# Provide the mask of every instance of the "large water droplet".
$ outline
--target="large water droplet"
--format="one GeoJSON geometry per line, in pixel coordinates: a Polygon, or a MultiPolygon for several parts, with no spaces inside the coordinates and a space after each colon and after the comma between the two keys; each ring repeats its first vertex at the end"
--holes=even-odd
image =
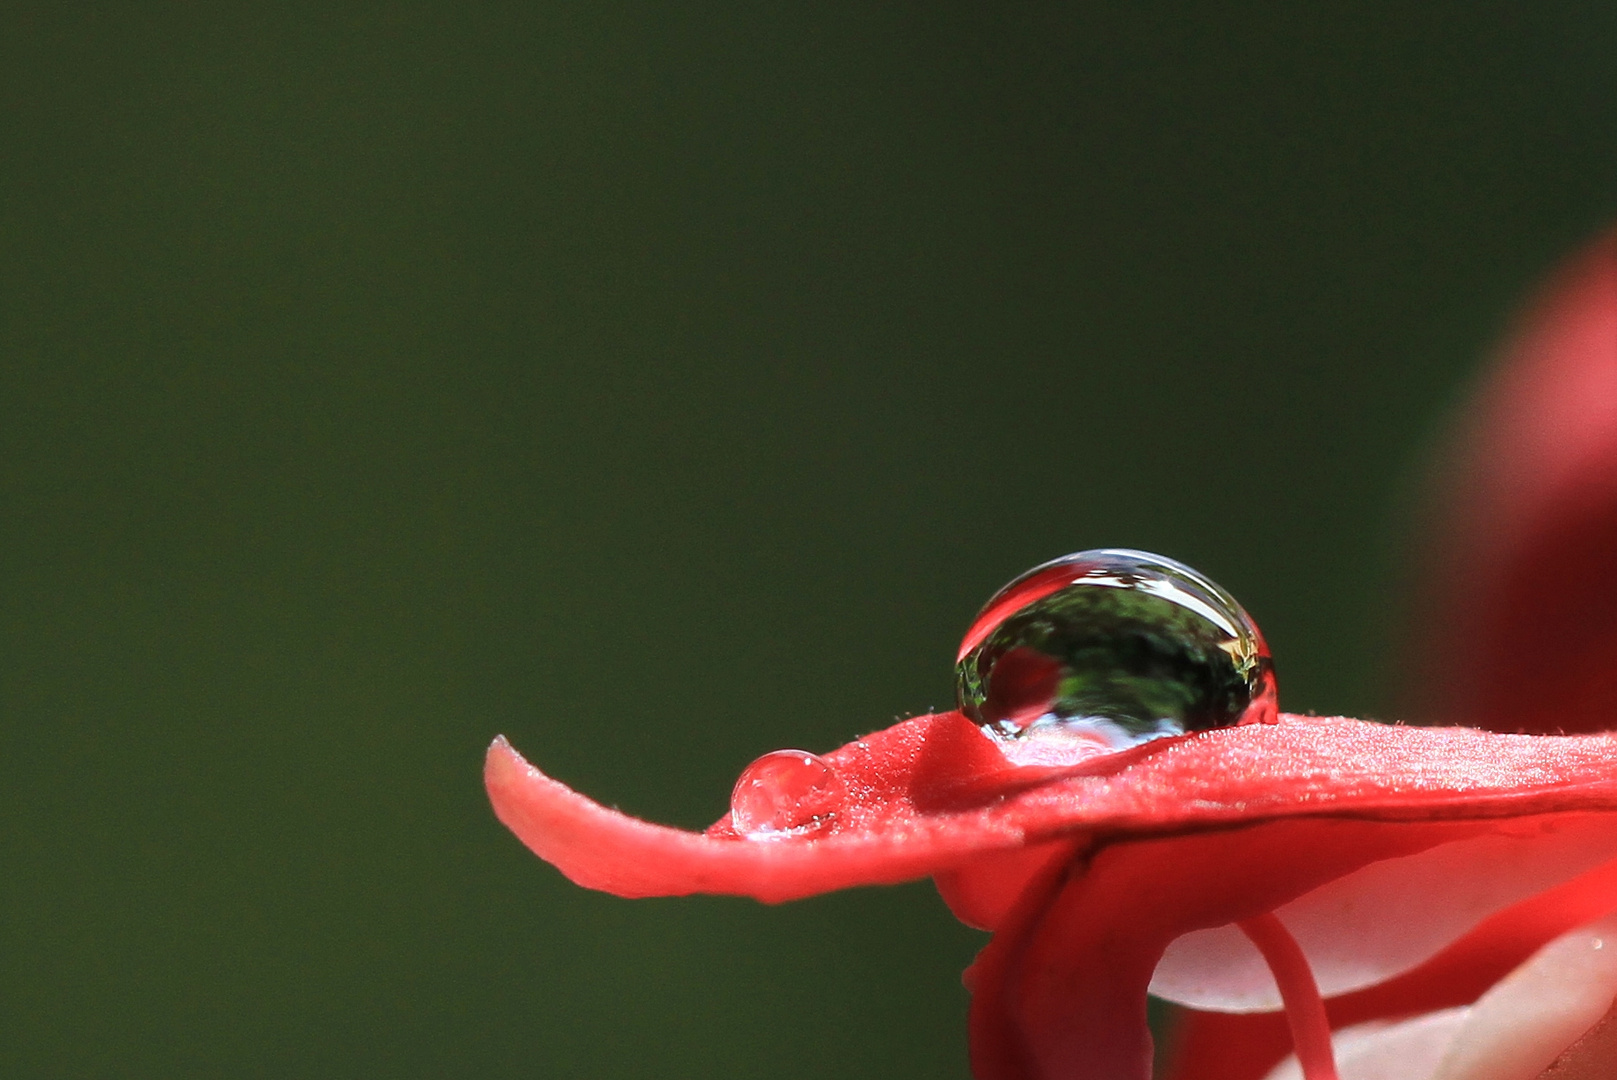
{"type": "Polygon", "coordinates": [[[805,835],[822,830],[833,822],[846,794],[844,785],[830,764],[817,755],[799,750],[778,750],[758,758],[743,771],[733,790],[731,804],[731,819],[735,830],[751,839],[771,839],[805,835]]]}
{"type": "Polygon", "coordinates": [[[1098,749],[1116,749],[1164,736],[1277,718],[1276,685],[1270,653],[1257,626],[1228,592],[1187,566],[1161,556],[1125,549],[1101,549],[1077,553],[1037,567],[1010,583],[987,603],[963,640],[956,668],[959,707],[990,734],[1003,739],[1049,736],[1098,749]]]}

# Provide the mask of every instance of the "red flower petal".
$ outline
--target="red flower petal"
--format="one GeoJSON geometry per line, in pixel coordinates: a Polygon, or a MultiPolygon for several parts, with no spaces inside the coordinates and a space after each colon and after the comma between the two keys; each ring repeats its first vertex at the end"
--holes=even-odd
{"type": "MultiPolygon", "coordinates": [[[[992,741],[957,713],[912,719],[826,755],[851,793],[831,829],[811,837],[758,841],[738,837],[725,821],[701,835],[647,824],[592,803],[528,766],[502,739],[490,749],[486,780],[497,813],[528,845],[578,883],[627,896],[711,892],[780,901],[831,889],[935,875],[964,919],[999,931],[972,970],[974,1068],[983,1079],[1149,1075],[1144,994],[1165,948],[1182,934],[1262,914],[1376,862],[1492,835],[1572,854],[1546,860],[1531,880],[1475,912],[1475,919],[1580,872],[1612,851],[1589,851],[1589,814],[1609,818],[1617,842],[1617,736],[1549,737],[1501,735],[1465,729],[1397,728],[1342,719],[1287,716],[1275,726],[1251,725],[1162,740],[1060,769],[1011,767],[992,741]]],[[[1472,926],[1443,905],[1414,903],[1399,914],[1407,938],[1424,944],[1382,958],[1381,978],[1415,966],[1472,926]]],[[[1445,885],[1462,891],[1496,872],[1498,853],[1483,847],[1475,859],[1454,858],[1445,885]]],[[[1325,936],[1311,944],[1311,960],[1329,970],[1336,952],[1361,964],[1355,939],[1325,936]]]]}
{"type": "MultiPolygon", "coordinates": [[[[765,843],[743,841],[722,821],[703,835],[652,825],[599,806],[532,768],[502,739],[490,747],[485,778],[497,815],[534,850],[580,884],[626,896],[727,893],[776,902],[852,885],[890,883],[949,871],[962,889],[981,855],[1077,836],[1112,842],[1135,835],[1249,825],[1273,819],[1346,815],[1379,821],[1481,820],[1617,806],[1617,780],[1610,774],[1614,736],[1555,739],[1496,735],[1465,729],[1398,728],[1336,718],[1286,716],[1279,725],[1231,728],[1154,742],[1062,769],[1012,768],[990,740],[957,713],[916,718],[825,755],[851,791],[851,802],[832,829],[814,839],[765,843]]],[[[991,903],[974,920],[992,924],[991,903]]],[[[1006,895],[1002,883],[984,891],[1006,895]]]]}

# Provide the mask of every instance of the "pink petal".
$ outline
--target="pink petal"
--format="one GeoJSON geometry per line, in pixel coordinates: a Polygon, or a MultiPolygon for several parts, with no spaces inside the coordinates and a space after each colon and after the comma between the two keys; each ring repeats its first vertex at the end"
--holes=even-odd
{"type": "MultiPolygon", "coordinates": [[[[1617,994],[1617,918],[1610,917],[1570,932],[1549,943],[1492,987],[1474,1005],[1443,1010],[1398,1023],[1375,1022],[1338,1031],[1333,1039],[1342,1080],[1534,1080],[1608,1013],[1617,994]]],[[[1273,1070],[1265,1080],[1299,1080],[1301,1074],[1294,1059],[1273,1070]]],[[[1617,1064],[1607,1059],[1605,1076],[1617,1064]]]]}
{"type": "Polygon", "coordinates": [[[1481,997],[1471,1011],[1433,1080],[1533,1080],[1608,1012],[1617,993],[1617,919],[1608,919],[1557,938],[1481,997]]]}
{"type": "MultiPolygon", "coordinates": [[[[1523,819],[1480,836],[1364,867],[1277,908],[1276,913],[1306,953],[1322,994],[1330,997],[1381,983],[1428,960],[1494,914],[1617,858],[1617,829],[1610,815],[1559,815],[1552,818],[1523,819]]],[[[1194,932],[1171,943],[1152,979],[1153,995],[1197,1008],[1230,1011],[1270,1011],[1281,1005],[1266,964],[1246,936],[1232,926],[1194,932]]]]}
{"type": "MultiPolygon", "coordinates": [[[[1464,1023],[1468,1010],[1462,1007],[1430,1013],[1399,1023],[1376,1021],[1337,1032],[1332,1039],[1341,1080],[1430,1080],[1464,1023]]],[[[1267,1075],[1264,1080],[1304,1080],[1298,1061],[1290,1057],[1267,1075]]]]}

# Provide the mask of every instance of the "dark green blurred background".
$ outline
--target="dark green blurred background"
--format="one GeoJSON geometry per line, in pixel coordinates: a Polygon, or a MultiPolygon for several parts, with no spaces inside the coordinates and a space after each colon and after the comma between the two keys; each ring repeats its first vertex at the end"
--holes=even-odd
{"type": "Polygon", "coordinates": [[[553,774],[629,811],[695,827],[722,814],[733,777],[755,754],[784,745],[820,750],[949,700],[955,640],[987,594],[1030,564],[1085,546],[1149,547],[1193,563],[1237,593],[1270,635],[1287,708],[1380,715],[1385,708],[1401,490],[1520,294],[1617,209],[1617,12],[1609,3],[1364,5],[1348,10],[1066,4],[1053,11],[991,5],[606,5],[7,8],[0,20],[0,662],[0,1076],[965,1077],[963,968],[978,944],[923,884],[770,908],[734,900],[621,901],[576,890],[496,825],[479,785],[482,748],[500,731],[553,774]]]}

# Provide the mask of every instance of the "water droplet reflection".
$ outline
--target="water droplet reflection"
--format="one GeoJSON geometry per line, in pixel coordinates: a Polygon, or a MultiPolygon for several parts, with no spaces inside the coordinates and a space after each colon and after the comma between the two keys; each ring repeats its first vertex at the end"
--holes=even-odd
{"type": "Polygon", "coordinates": [[[832,823],[846,796],[845,787],[830,764],[817,755],[799,750],[778,750],[758,758],[743,771],[733,790],[731,802],[731,820],[735,830],[750,839],[772,839],[808,835],[824,829],[832,823]]]}
{"type": "Polygon", "coordinates": [[[1159,737],[1277,718],[1276,687],[1272,662],[1260,630],[1230,594],[1189,567],[1161,556],[1125,549],[1100,549],[1073,554],[1033,569],[1006,586],[987,603],[962,642],[956,672],[960,709],[998,739],[1054,736],[1071,745],[1091,744],[1095,750],[1117,749],[1159,737]]]}

